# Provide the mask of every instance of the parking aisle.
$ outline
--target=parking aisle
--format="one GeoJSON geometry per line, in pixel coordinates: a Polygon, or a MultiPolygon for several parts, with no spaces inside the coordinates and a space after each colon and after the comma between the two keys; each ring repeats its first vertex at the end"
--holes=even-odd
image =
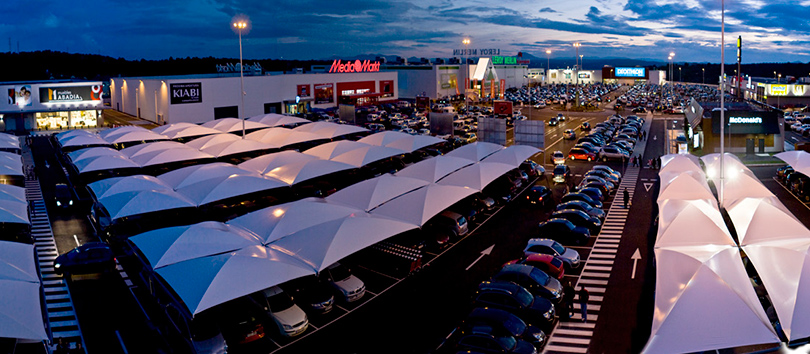
{"type": "MultiPolygon", "coordinates": [[[[589,291],[590,295],[587,307],[588,313],[587,322],[582,322],[581,307],[577,299],[574,305],[575,313],[568,322],[559,322],[551,333],[549,341],[543,352],[548,354],[563,353],[586,353],[588,349],[599,314],[608,282],[630,208],[624,208],[623,202],[614,199],[608,212],[601,230],[597,237],[593,247],[584,263],[582,272],[576,283],[575,290],[579,290],[580,286],[584,286],[589,291]]],[[[628,167],[616,194],[617,199],[626,187],[632,201],[640,169],[636,167],[628,167]]]]}

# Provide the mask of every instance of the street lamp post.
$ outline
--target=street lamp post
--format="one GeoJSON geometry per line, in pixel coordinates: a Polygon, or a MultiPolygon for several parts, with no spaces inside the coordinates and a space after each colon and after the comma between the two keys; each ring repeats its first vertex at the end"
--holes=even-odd
{"type": "MultiPolygon", "coordinates": [[[[240,97],[241,101],[240,106],[240,115],[245,116],[244,107],[244,98],[245,94],[244,86],[243,63],[242,38],[242,33],[247,29],[248,25],[247,19],[240,19],[233,22],[233,26],[238,33],[239,43],[240,69],[240,97]]],[[[242,138],[245,139],[245,119],[246,118],[242,117],[242,138]]]]}
{"type": "Polygon", "coordinates": [[[579,60],[580,64],[580,69],[583,70],[584,70],[584,58],[583,60],[584,55],[579,55],[580,61],[579,60]]]}
{"type": "Polygon", "coordinates": [[[546,49],[547,59],[547,64],[546,79],[546,83],[547,85],[550,84],[550,58],[551,50],[546,49]]]}
{"type": "Polygon", "coordinates": [[[466,38],[462,40],[462,42],[465,48],[464,51],[464,57],[463,55],[465,68],[464,85],[464,98],[465,96],[464,105],[464,111],[466,115],[468,108],[467,99],[468,93],[468,89],[469,83],[466,81],[472,82],[469,79],[469,68],[468,63],[466,58],[468,49],[467,49],[470,42],[470,38],[466,38]]]}
{"type": "Polygon", "coordinates": [[[679,82],[682,82],[682,67],[679,67],[679,82]]]}
{"type": "MultiPolygon", "coordinates": [[[[780,95],[777,95],[777,109],[780,109],[780,95]]],[[[778,79],[777,83],[780,84],[781,80],[781,73],[778,74],[778,79]]]]}
{"type": "Polygon", "coordinates": [[[705,68],[702,68],[703,79],[702,80],[702,81],[705,86],[705,68]]]}
{"type": "MultiPolygon", "coordinates": [[[[575,69],[576,82],[575,85],[575,103],[578,108],[579,105],[579,99],[578,82],[579,72],[579,68],[578,65],[575,69]]],[[[576,60],[579,55],[578,52],[578,48],[582,45],[578,42],[577,42],[572,45],[574,46],[576,50],[576,54],[575,59],[576,60]]]]}
{"type": "Polygon", "coordinates": [[[720,82],[720,142],[720,184],[718,193],[719,207],[724,208],[724,176],[725,172],[724,155],[725,151],[724,144],[725,109],[724,98],[724,88],[725,84],[724,71],[725,47],[724,34],[725,36],[724,27],[724,0],[721,0],[721,59],[720,82]]]}

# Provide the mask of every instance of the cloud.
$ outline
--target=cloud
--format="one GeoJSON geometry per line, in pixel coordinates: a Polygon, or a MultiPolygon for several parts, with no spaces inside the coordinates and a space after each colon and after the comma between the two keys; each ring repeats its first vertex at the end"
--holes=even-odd
{"type": "Polygon", "coordinates": [[[546,7],[539,10],[540,13],[557,13],[559,12],[549,7],[546,7]]]}

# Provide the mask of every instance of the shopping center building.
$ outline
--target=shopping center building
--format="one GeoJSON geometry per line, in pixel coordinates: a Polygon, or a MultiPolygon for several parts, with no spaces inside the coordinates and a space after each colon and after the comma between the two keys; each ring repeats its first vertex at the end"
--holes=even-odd
{"type": "Polygon", "coordinates": [[[21,132],[38,129],[68,129],[94,127],[100,124],[103,109],[111,108],[103,104],[107,96],[103,82],[99,81],[80,81],[50,80],[46,81],[0,83],[0,90],[7,94],[7,101],[0,102],[0,117],[2,121],[0,131],[16,131],[21,132]]]}

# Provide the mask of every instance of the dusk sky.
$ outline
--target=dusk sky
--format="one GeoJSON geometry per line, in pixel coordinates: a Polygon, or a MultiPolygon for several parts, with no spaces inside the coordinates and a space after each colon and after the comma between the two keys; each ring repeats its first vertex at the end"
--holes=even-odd
{"type": "MultiPolygon", "coordinates": [[[[0,50],[7,51],[9,39],[15,52],[19,41],[19,51],[49,50],[99,54],[130,59],[165,59],[169,57],[238,57],[238,39],[230,24],[236,14],[247,14],[253,26],[243,39],[245,58],[321,59],[369,54],[399,55],[405,57],[451,57],[453,49],[462,48],[461,39],[468,36],[472,42],[470,48],[499,48],[502,55],[515,55],[519,50],[545,59],[545,50],[550,48],[552,58],[570,58],[574,56],[573,42],[583,43],[579,51],[587,62],[589,58],[616,57],[667,61],[668,52],[676,52],[675,61],[719,63],[720,59],[720,0],[576,0],[554,1],[500,0],[362,0],[345,1],[323,0],[153,0],[63,1],[28,0],[0,2],[0,50]]],[[[735,44],[738,34],[743,36],[743,63],[810,61],[810,1],[728,0],[726,4],[726,63],[735,61],[735,44]]]]}

